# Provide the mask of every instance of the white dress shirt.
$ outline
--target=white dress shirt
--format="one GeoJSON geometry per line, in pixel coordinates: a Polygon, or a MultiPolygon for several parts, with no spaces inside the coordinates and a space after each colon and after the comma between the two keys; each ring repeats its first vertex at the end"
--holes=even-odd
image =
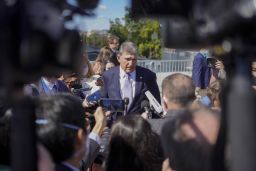
{"type": "MultiPolygon", "coordinates": [[[[125,80],[126,78],[125,79],[126,72],[120,67],[119,81],[120,85],[120,91],[122,99],[124,98],[124,91],[126,91],[121,88],[124,87],[125,80]]],[[[135,89],[136,77],[136,70],[134,71],[130,73],[129,72],[130,78],[130,80],[132,84],[132,90],[133,94],[132,95],[134,100],[135,93],[135,89]]]]}

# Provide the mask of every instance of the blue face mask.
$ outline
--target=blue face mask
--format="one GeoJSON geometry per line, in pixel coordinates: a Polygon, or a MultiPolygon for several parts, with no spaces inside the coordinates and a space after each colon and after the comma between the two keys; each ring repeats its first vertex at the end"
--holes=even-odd
{"type": "Polygon", "coordinates": [[[208,58],[208,53],[209,52],[205,51],[200,53],[206,58],[208,58]]]}
{"type": "Polygon", "coordinates": [[[209,55],[208,50],[204,49],[201,49],[200,52],[206,59],[209,55]]]}

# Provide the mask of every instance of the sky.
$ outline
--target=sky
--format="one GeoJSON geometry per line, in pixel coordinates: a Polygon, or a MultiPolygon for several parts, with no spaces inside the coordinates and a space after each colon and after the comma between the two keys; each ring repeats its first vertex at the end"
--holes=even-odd
{"type": "Polygon", "coordinates": [[[75,27],[82,31],[98,30],[102,30],[109,29],[109,20],[111,19],[113,20],[118,17],[119,18],[123,18],[125,13],[125,8],[126,6],[130,7],[130,1],[132,0],[100,0],[100,2],[98,6],[94,11],[96,15],[93,17],[74,16],[74,22],[67,25],[67,27],[75,27]]]}

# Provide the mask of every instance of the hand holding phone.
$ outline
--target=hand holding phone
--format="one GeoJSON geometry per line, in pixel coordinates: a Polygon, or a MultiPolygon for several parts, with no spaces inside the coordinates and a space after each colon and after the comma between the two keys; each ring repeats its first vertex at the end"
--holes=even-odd
{"type": "Polygon", "coordinates": [[[90,95],[86,97],[86,98],[89,103],[92,102],[96,102],[100,100],[101,96],[101,91],[99,90],[97,91],[96,91],[90,95]]]}
{"type": "Polygon", "coordinates": [[[211,68],[215,68],[215,67],[217,60],[218,59],[212,58],[207,58],[207,66],[211,68]]]}
{"type": "Polygon", "coordinates": [[[124,100],[120,99],[110,99],[104,98],[100,100],[100,106],[104,109],[108,111],[115,112],[123,112],[125,109],[125,105],[124,100]]]}

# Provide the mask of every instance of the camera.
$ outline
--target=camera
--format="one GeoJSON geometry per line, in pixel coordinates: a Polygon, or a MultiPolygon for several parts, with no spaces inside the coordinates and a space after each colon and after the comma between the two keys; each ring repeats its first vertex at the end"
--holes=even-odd
{"type": "MultiPolygon", "coordinates": [[[[230,41],[232,45],[243,45],[242,47],[246,47],[245,44],[252,44],[256,41],[255,30],[256,7],[253,0],[236,0],[232,1],[222,0],[207,0],[201,1],[193,0],[189,1],[181,0],[132,0],[131,15],[133,17],[145,17],[159,18],[161,25],[160,29],[162,33],[164,47],[187,49],[199,49],[203,47],[206,48],[213,45],[221,45],[226,40],[230,41]],[[241,43],[238,44],[238,36],[241,43]]],[[[255,48],[249,48],[254,54],[255,48]]],[[[234,47],[236,51],[240,46],[238,48],[234,47]]],[[[248,52],[248,49],[244,51],[248,52]]]]}
{"type": "MultiPolygon", "coordinates": [[[[72,5],[71,1],[55,0],[18,0],[16,1],[0,1],[0,52],[2,55],[1,73],[8,73],[11,80],[7,83],[2,84],[9,84],[9,83],[17,85],[17,81],[21,85],[25,83],[33,82],[43,75],[47,76],[51,76],[62,73],[66,71],[80,72],[82,70],[81,61],[83,52],[81,39],[77,30],[70,30],[65,27],[65,19],[64,12],[69,13],[71,19],[74,14],[86,15],[86,11],[91,11],[97,7],[99,0],[92,1],[86,0],[74,0],[72,5]]],[[[11,86],[2,85],[8,88],[11,86]]],[[[4,77],[3,80],[7,80],[4,77]]]]}
{"type": "Polygon", "coordinates": [[[215,67],[217,60],[217,59],[210,57],[208,58],[207,59],[207,66],[211,68],[215,68],[215,67]]]}
{"type": "Polygon", "coordinates": [[[102,98],[99,103],[102,108],[109,111],[114,112],[123,112],[125,109],[125,104],[124,100],[120,99],[112,99],[102,98]]]}

